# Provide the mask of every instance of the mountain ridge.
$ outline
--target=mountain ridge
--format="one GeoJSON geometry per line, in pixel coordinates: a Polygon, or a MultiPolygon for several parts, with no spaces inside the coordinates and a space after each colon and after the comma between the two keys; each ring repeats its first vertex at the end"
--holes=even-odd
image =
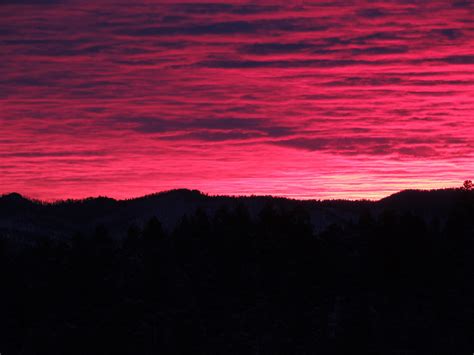
{"type": "Polygon", "coordinates": [[[206,193],[196,189],[181,188],[165,190],[131,198],[119,199],[103,195],[94,196],[90,196],[82,198],[67,198],[50,201],[35,198],[31,198],[16,191],[0,194],[0,200],[5,199],[10,200],[25,200],[46,205],[52,205],[64,203],[79,202],[94,200],[109,200],[117,202],[132,201],[136,200],[149,199],[160,196],[181,194],[196,195],[214,198],[267,198],[306,202],[332,202],[337,201],[360,202],[379,202],[390,199],[396,196],[411,194],[420,194],[446,192],[462,191],[462,188],[422,189],[404,189],[376,200],[368,199],[350,199],[338,198],[320,199],[316,198],[312,199],[300,199],[281,196],[265,195],[251,194],[253,195],[231,195],[221,194],[214,195],[206,193]]]}
{"type": "Polygon", "coordinates": [[[429,223],[436,218],[443,219],[461,198],[465,191],[461,189],[417,190],[404,190],[377,201],[365,200],[301,200],[269,196],[242,196],[208,195],[197,190],[183,189],[176,189],[147,195],[131,199],[119,200],[102,196],[75,200],[71,199],[52,202],[47,202],[27,198],[18,193],[0,195],[0,234],[20,236],[32,241],[40,237],[67,239],[78,233],[89,234],[99,225],[106,226],[114,237],[123,238],[123,231],[132,225],[144,225],[151,217],[157,217],[168,231],[171,231],[184,216],[190,216],[200,209],[212,218],[220,208],[233,210],[239,205],[243,205],[253,218],[258,218],[260,211],[267,205],[271,205],[280,210],[290,211],[300,207],[309,215],[311,223],[315,232],[321,232],[332,224],[341,225],[357,222],[361,215],[367,212],[377,216],[385,210],[395,210],[401,213],[414,213],[420,215],[429,223]]]}

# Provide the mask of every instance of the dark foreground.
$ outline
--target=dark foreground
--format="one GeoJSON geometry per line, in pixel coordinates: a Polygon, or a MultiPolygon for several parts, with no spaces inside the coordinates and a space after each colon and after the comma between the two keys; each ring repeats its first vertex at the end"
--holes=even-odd
{"type": "Polygon", "coordinates": [[[304,205],[286,209],[269,202],[254,216],[245,205],[237,202],[219,209],[211,215],[199,209],[179,222],[175,228],[165,231],[158,219],[152,218],[142,225],[131,225],[122,232],[122,240],[112,236],[107,225],[98,225],[92,233],[79,232],[67,240],[42,238],[38,243],[17,243],[11,235],[0,238],[0,351],[1,355],[32,354],[327,354],[357,353],[366,354],[471,354],[474,349],[474,202],[472,192],[457,193],[457,201],[445,215],[431,217],[396,208],[388,208],[376,213],[361,207],[356,220],[333,224],[315,233],[304,205]]]}

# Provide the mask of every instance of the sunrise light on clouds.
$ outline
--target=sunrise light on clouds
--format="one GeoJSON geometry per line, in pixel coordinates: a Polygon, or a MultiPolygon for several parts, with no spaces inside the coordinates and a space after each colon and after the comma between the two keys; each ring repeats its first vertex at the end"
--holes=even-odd
{"type": "Polygon", "coordinates": [[[352,1],[246,2],[221,0],[206,3],[144,0],[134,2],[26,0],[1,2],[0,9],[0,194],[15,191],[34,198],[57,199],[105,195],[117,198],[128,198],[175,188],[198,189],[210,194],[267,194],[297,198],[379,198],[408,187],[426,189],[458,186],[474,173],[474,4],[469,1],[352,1]]]}

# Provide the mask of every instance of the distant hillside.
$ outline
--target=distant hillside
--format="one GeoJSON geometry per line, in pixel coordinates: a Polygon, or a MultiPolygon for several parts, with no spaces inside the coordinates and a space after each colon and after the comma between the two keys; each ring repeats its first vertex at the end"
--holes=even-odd
{"type": "Polygon", "coordinates": [[[459,189],[450,189],[426,191],[408,190],[400,192],[378,201],[322,200],[297,200],[264,196],[239,197],[219,196],[208,196],[196,190],[179,189],[168,191],[128,200],[117,200],[105,197],[90,198],[79,200],[68,200],[51,203],[28,199],[17,193],[6,194],[0,197],[0,234],[20,236],[27,240],[36,237],[69,238],[77,232],[88,233],[98,225],[105,225],[115,237],[121,238],[124,231],[132,224],[142,225],[145,221],[156,215],[166,229],[171,230],[183,216],[192,214],[198,209],[203,209],[211,218],[219,208],[233,209],[240,204],[246,206],[252,217],[256,218],[263,206],[270,204],[280,209],[289,210],[302,207],[308,211],[315,231],[320,231],[332,224],[342,225],[358,219],[361,214],[368,212],[378,214],[384,210],[410,211],[423,216],[428,220],[446,215],[456,202],[461,198],[463,191],[459,189]]]}

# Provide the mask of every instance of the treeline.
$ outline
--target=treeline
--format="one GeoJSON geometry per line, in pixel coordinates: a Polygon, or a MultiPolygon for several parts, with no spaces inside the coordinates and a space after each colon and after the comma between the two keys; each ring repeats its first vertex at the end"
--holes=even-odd
{"type": "Polygon", "coordinates": [[[8,354],[332,354],[361,352],[371,354],[469,354],[473,351],[474,287],[474,206],[472,192],[466,191],[452,212],[444,218],[429,221],[412,213],[389,210],[375,216],[368,211],[361,211],[359,221],[332,226],[318,234],[314,234],[307,211],[302,207],[285,210],[269,203],[253,219],[243,204],[221,209],[211,216],[201,209],[186,217],[170,232],[165,231],[158,219],[153,218],[143,225],[131,225],[120,240],[110,237],[107,226],[100,225],[89,235],[76,234],[68,243],[44,239],[33,247],[17,247],[12,239],[0,239],[0,275],[2,282],[0,297],[0,353],[8,354]]]}

